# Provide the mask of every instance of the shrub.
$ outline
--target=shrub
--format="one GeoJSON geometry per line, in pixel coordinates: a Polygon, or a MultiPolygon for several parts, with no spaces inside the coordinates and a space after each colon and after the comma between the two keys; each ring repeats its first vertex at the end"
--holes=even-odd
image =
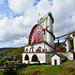
{"type": "Polygon", "coordinates": [[[10,57],[3,57],[3,59],[8,60],[12,60],[12,58],[10,57]]]}
{"type": "Polygon", "coordinates": [[[0,62],[4,63],[2,62],[6,61],[4,59],[0,59],[0,62]]]}
{"type": "Polygon", "coordinates": [[[17,70],[15,70],[11,67],[5,71],[4,74],[5,75],[18,75],[16,71],[17,70]]]}

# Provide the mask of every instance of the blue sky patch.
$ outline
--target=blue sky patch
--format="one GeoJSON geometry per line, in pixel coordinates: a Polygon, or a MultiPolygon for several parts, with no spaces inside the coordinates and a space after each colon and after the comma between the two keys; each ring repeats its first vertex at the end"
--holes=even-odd
{"type": "Polygon", "coordinates": [[[8,5],[8,1],[6,0],[1,4],[0,5],[0,15],[7,16],[8,18],[12,18],[10,17],[14,18],[18,16],[19,18],[19,16],[23,16],[23,13],[19,14],[14,13],[9,7],[8,5]]]}
{"type": "Polygon", "coordinates": [[[49,0],[47,1],[53,2],[53,0],[49,0]]]}
{"type": "Polygon", "coordinates": [[[69,18],[72,18],[72,15],[70,15],[69,18]]]}
{"type": "Polygon", "coordinates": [[[35,0],[35,4],[34,2],[33,6],[36,6],[39,2],[41,0],[35,0]]]}

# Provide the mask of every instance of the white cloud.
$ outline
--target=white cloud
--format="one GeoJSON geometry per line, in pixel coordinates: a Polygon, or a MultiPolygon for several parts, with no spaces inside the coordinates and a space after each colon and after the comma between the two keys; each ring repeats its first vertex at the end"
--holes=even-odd
{"type": "Polygon", "coordinates": [[[14,45],[23,45],[23,46],[28,43],[28,39],[24,37],[22,39],[22,36],[19,40],[15,40],[14,43],[14,45]]]}
{"type": "Polygon", "coordinates": [[[9,19],[6,17],[5,17],[1,20],[0,21],[0,34],[1,32],[0,37],[0,41],[11,41],[17,39],[19,39],[21,37],[28,37],[29,32],[27,30],[30,29],[26,26],[30,23],[26,24],[28,23],[24,24],[23,21],[25,21],[26,17],[20,16],[21,17],[12,18],[14,19],[9,19]],[[28,34],[26,33],[28,32],[28,34]]]}
{"type": "Polygon", "coordinates": [[[55,31],[56,36],[59,36],[67,33],[75,28],[74,23],[73,23],[71,18],[68,17],[73,16],[74,16],[73,13],[74,12],[75,14],[75,9],[74,8],[75,4],[75,0],[59,0],[61,1],[57,0],[54,0],[53,3],[55,5],[52,6],[52,10],[55,20],[54,29],[54,33],[55,31]]]}
{"type": "Polygon", "coordinates": [[[34,0],[8,0],[9,6],[15,13],[20,13],[24,12],[24,11],[32,6],[34,2],[34,0]]]}
{"type": "Polygon", "coordinates": [[[24,45],[28,43],[28,39],[24,37],[19,38],[21,39],[14,40],[13,44],[11,41],[9,41],[5,43],[1,43],[0,46],[1,47],[16,47],[20,46],[18,47],[24,46],[26,46],[24,45]]]}
{"type": "MultiPolygon", "coordinates": [[[[4,45],[9,46],[7,45],[11,46],[10,45],[12,46],[17,45],[15,46],[20,45],[22,45],[27,44],[27,40],[31,29],[32,29],[33,25],[36,24],[37,20],[46,14],[50,11],[50,2],[47,0],[40,0],[36,6],[33,6],[33,4],[35,0],[8,0],[9,5],[10,9],[14,11],[16,13],[24,13],[24,15],[22,16],[9,19],[6,17],[5,17],[1,20],[0,21],[0,41],[2,41],[6,42],[6,41],[8,42],[4,45]],[[14,41],[13,45],[10,41],[11,41],[14,40],[14,41]],[[42,14],[41,15],[39,18],[38,14],[42,14]]],[[[74,9],[75,5],[75,0],[54,0],[53,2],[53,6],[51,6],[51,10],[53,14],[55,21],[54,26],[53,24],[54,30],[54,34],[57,36],[63,35],[64,34],[74,29],[75,29],[75,7],[74,9]]]]}

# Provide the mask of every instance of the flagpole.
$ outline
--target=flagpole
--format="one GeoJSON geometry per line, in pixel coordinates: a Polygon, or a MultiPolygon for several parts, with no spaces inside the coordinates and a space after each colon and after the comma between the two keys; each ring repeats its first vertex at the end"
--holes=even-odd
{"type": "Polygon", "coordinates": [[[50,6],[50,13],[51,11],[51,4],[50,6]]]}
{"type": "Polygon", "coordinates": [[[54,4],[50,3],[50,12],[51,10],[51,6],[54,4]]]}

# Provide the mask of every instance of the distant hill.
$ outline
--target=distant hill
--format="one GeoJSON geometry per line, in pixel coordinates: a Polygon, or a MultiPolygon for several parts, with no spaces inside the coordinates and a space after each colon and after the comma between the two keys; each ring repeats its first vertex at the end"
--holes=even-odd
{"type": "Polygon", "coordinates": [[[14,48],[15,47],[8,48],[10,47],[6,48],[0,48],[0,51],[11,50],[16,50],[20,47],[14,48]]]}
{"type": "Polygon", "coordinates": [[[22,54],[24,51],[24,47],[19,47],[15,48],[0,48],[0,55],[1,57],[6,56],[14,56],[16,54],[22,54]]]}

